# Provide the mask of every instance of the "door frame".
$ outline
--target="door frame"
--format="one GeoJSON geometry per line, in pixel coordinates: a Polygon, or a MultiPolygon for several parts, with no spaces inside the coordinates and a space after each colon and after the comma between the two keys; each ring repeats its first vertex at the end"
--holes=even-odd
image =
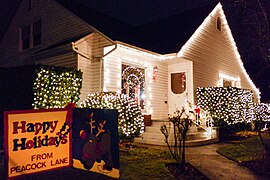
{"type": "Polygon", "coordinates": [[[169,114],[173,114],[177,107],[180,111],[181,106],[187,108],[187,103],[182,99],[187,99],[193,106],[194,104],[194,98],[193,79],[193,62],[188,60],[181,59],[180,61],[174,62],[169,64],[168,67],[168,110],[169,114]],[[171,74],[174,73],[182,73],[180,72],[185,72],[186,74],[186,89],[183,93],[178,95],[174,94],[173,93],[171,89],[171,74]],[[179,105],[176,105],[175,101],[175,98],[179,99],[179,105]]]}

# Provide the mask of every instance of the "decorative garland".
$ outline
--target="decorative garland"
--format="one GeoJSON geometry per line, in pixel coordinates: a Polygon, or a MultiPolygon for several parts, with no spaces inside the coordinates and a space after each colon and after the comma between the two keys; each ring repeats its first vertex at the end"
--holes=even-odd
{"type": "Polygon", "coordinates": [[[130,86],[134,86],[134,87],[138,85],[143,85],[144,83],[144,75],[140,69],[132,66],[123,65],[122,80],[126,81],[130,86]]]}

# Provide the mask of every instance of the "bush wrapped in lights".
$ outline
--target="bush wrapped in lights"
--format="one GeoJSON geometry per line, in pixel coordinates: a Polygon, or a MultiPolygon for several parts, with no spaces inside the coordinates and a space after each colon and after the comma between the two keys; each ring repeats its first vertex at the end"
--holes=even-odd
{"type": "Polygon", "coordinates": [[[99,108],[114,109],[118,110],[118,126],[119,136],[121,139],[132,138],[139,135],[139,134],[143,133],[144,126],[143,121],[141,110],[136,101],[132,98],[124,94],[120,94],[113,92],[98,92],[87,96],[88,97],[79,105],[83,108],[99,108]]]}
{"type": "Polygon", "coordinates": [[[228,124],[233,124],[241,122],[250,122],[256,119],[254,111],[255,107],[253,101],[253,95],[252,91],[233,87],[199,87],[196,92],[197,98],[197,105],[201,108],[209,112],[213,119],[221,119],[228,124]]]}
{"type": "Polygon", "coordinates": [[[33,107],[36,109],[60,108],[64,107],[70,102],[76,103],[79,100],[80,90],[82,86],[82,72],[78,70],[65,68],[59,68],[51,66],[42,66],[37,69],[37,77],[34,83],[33,89],[34,93],[34,100],[33,107]]]}
{"type": "Polygon", "coordinates": [[[261,103],[257,105],[255,109],[255,114],[257,121],[270,121],[270,105],[265,103],[261,103]]]}

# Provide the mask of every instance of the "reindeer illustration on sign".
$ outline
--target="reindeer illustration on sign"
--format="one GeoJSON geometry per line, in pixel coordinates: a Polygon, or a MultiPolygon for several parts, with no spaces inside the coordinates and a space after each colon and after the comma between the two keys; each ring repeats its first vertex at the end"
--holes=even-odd
{"type": "Polygon", "coordinates": [[[100,163],[102,159],[105,163],[105,164],[101,170],[106,170],[111,171],[113,166],[112,157],[110,147],[111,149],[111,137],[109,129],[108,128],[106,132],[105,129],[106,120],[102,120],[99,122],[97,127],[96,126],[97,124],[95,120],[93,120],[93,112],[89,115],[90,117],[90,122],[89,120],[90,130],[90,134],[84,130],[80,130],[80,135],[81,139],[89,138],[88,139],[88,140],[84,145],[82,149],[82,153],[81,162],[84,166],[85,169],[91,169],[96,161],[97,162],[100,163]],[[97,131],[98,130],[96,134],[94,134],[93,130],[97,128],[97,131]]]}

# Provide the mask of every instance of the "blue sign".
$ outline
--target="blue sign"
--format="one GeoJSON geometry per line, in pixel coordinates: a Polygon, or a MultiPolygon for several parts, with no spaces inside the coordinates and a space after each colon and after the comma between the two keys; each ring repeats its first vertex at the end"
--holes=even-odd
{"type": "Polygon", "coordinates": [[[118,126],[118,114],[117,110],[103,109],[97,109],[77,108],[73,110],[72,137],[72,145],[73,167],[88,170],[104,174],[118,179],[120,175],[119,170],[119,149],[118,126]]]}

